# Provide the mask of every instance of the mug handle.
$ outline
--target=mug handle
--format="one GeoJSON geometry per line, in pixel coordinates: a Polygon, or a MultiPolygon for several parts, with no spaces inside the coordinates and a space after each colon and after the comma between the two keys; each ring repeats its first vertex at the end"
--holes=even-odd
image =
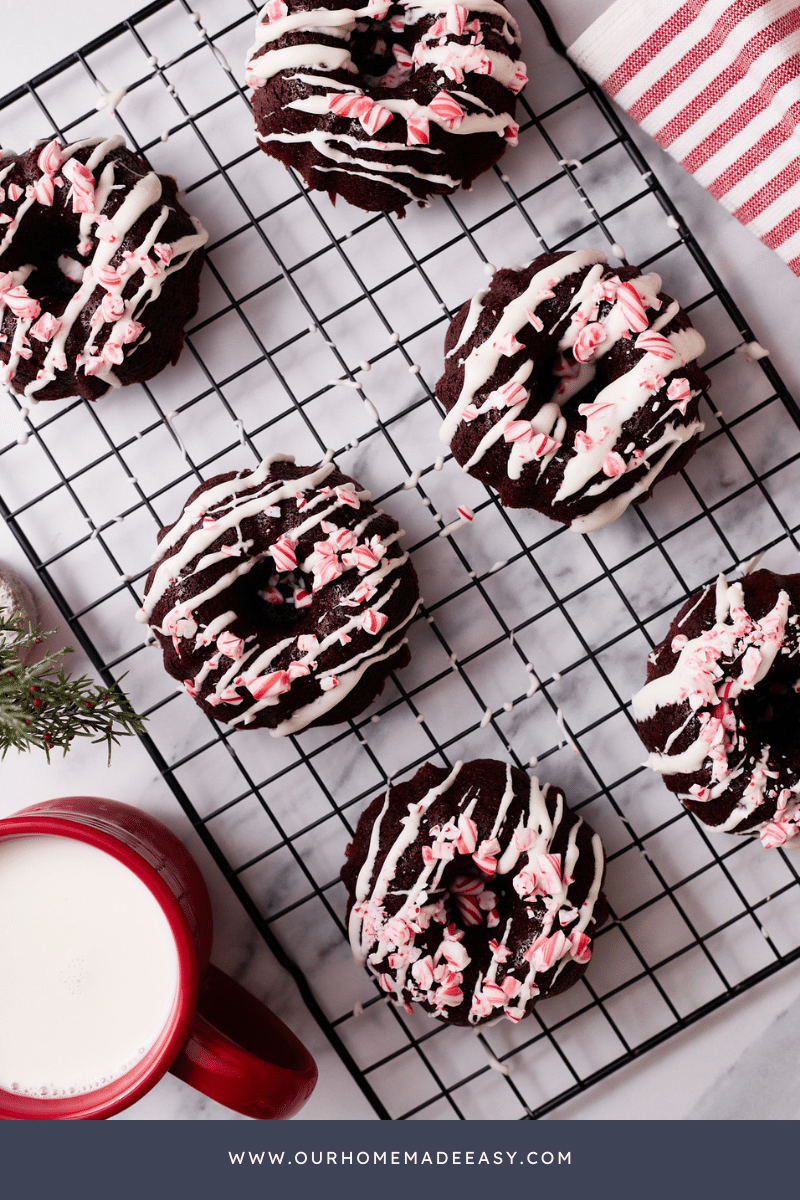
{"type": "Polygon", "coordinates": [[[196,1013],[187,1040],[170,1068],[170,1072],[212,1099],[237,1112],[261,1120],[288,1119],[298,1112],[310,1096],[316,1084],[318,1073],[314,1060],[306,1048],[281,1020],[250,993],[210,963],[202,976],[196,1013]]]}

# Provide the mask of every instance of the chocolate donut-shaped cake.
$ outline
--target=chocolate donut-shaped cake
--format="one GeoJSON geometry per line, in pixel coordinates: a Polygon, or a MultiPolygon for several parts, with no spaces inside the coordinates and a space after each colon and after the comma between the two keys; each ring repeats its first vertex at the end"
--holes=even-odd
{"type": "Polygon", "coordinates": [[[516,144],[515,97],[528,80],[519,58],[520,37],[516,21],[498,0],[473,0],[465,6],[435,0],[371,0],[362,7],[350,8],[346,0],[328,0],[324,7],[312,0],[270,0],[260,13],[255,42],[248,54],[245,81],[253,90],[252,102],[258,141],[265,152],[299,171],[311,188],[339,195],[361,209],[402,213],[409,201],[425,202],[428,196],[451,193],[497,162],[507,144],[516,144]]]}
{"type": "Polygon", "coordinates": [[[796,836],[800,827],[800,744],[797,731],[800,720],[800,574],[783,576],[761,569],[731,584],[723,576],[687,601],[673,621],[666,638],[649,657],[646,684],[633,698],[633,711],[641,737],[650,754],[645,765],[662,774],[665,784],[699,820],[718,830],[737,833],[759,833],[764,846],[775,847],[796,836]]]}
{"type": "Polygon", "coordinates": [[[682,468],[696,448],[703,426],[698,414],[699,395],[710,382],[695,361],[706,345],[677,301],[662,293],[658,274],[642,275],[637,267],[609,268],[603,251],[585,250],[542,255],[526,266],[498,270],[488,287],[461,308],[447,332],[445,369],[435,391],[447,414],[440,435],[464,470],[497,490],[503,506],[533,508],[584,533],[597,529],[620,516],[632,501],[645,500],[659,476],[672,475],[682,468]]]}
{"type": "Polygon", "coordinates": [[[591,956],[593,935],[609,915],[602,889],[604,857],[601,839],[567,807],[561,789],[539,783],[520,769],[494,760],[475,760],[449,770],[426,764],[410,779],[373,800],[360,819],[341,874],[349,894],[349,934],[355,960],[377,978],[381,988],[402,1003],[417,1003],[434,1016],[458,1025],[478,1025],[502,1017],[518,1022],[538,999],[564,991],[581,977],[591,956]]]}
{"type": "Polygon", "coordinates": [[[126,148],[123,137],[91,138],[62,147],[55,139],[19,155],[4,153],[0,159],[0,381],[33,402],[78,395],[93,401],[115,387],[147,380],[178,358],[183,342],[183,325],[196,312],[206,230],[178,203],[175,179],[153,173],[143,159],[126,148]]]}
{"type": "Polygon", "coordinates": [[[403,533],[393,519],[370,503],[370,494],[327,462],[315,468],[296,466],[292,457],[273,455],[253,471],[230,472],[211,479],[192,492],[178,521],[160,532],[156,562],[146,581],[144,603],[136,619],[150,624],[163,649],[165,668],[210,716],[229,725],[268,729],[273,736],[292,734],[308,727],[342,722],[360,713],[382,690],[389,672],[410,662],[406,631],[420,604],[415,569],[397,542],[403,533]]]}

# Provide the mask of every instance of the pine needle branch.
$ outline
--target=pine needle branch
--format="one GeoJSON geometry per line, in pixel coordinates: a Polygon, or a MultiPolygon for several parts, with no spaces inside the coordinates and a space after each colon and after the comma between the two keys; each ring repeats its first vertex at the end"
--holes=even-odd
{"type": "Polygon", "coordinates": [[[51,750],[61,749],[65,755],[76,737],[88,737],[95,743],[106,742],[110,764],[112,744],[119,744],[119,738],[143,731],[144,719],[136,714],[118,683],[110,688],[98,685],[85,675],[75,680],[65,673],[61,660],[62,655],[73,652],[70,646],[56,653],[47,653],[37,662],[26,664],[19,655],[40,643],[55,631],[42,632],[8,610],[0,607],[0,760],[13,747],[21,751],[36,748],[43,750],[49,763],[51,750]]]}

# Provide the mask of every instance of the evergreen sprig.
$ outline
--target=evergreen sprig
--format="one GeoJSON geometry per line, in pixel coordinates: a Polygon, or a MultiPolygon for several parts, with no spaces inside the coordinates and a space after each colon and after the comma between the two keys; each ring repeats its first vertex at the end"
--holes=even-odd
{"type": "Polygon", "coordinates": [[[49,764],[51,750],[62,749],[65,755],[76,737],[89,737],[96,743],[106,742],[110,764],[112,744],[118,744],[119,738],[142,731],[144,719],[134,712],[127,698],[117,684],[110,688],[99,686],[85,676],[75,680],[66,674],[60,660],[63,654],[73,653],[71,646],[56,653],[47,653],[38,661],[28,664],[22,662],[18,652],[29,650],[56,631],[42,632],[8,610],[0,606],[0,759],[4,758],[9,749],[28,750],[35,747],[44,751],[49,764]]]}

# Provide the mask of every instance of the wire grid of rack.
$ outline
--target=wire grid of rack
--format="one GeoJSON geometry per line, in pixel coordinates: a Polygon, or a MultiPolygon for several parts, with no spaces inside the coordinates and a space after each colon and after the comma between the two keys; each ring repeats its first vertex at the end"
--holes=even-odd
{"type": "Polygon", "coordinates": [[[516,2],[532,82],[521,98],[521,144],[473,188],[400,220],[332,205],[255,149],[238,68],[256,10],[250,0],[203,0],[199,15],[183,0],[161,0],[0,102],[1,142],[18,147],[46,135],[71,140],[117,128],[160,169],[175,173],[210,235],[201,306],[177,368],[92,406],[79,401],[25,408],[10,394],[0,406],[0,504],[4,516],[98,671],[110,682],[124,672],[133,704],[149,717],[144,744],[263,936],[299,984],[303,997],[380,1118],[399,1119],[538,1118],[800,955],[800,880],[790,855],[742,839],[712,840],[640,764],[642,752],[626,705],[676,606],[700,584],[765,550],[774,569],[793,569],[800,509],[792,482],[800,451],[798,410],[768,360],[746,366],[735,350],[754,338],[696,242],[603,97],[545,42],[548,15],[538,0],[516,2]],[[426,604],[410,634],[413,664],[390,681],[380,699],[355,722],[282,740],[216,725],[176,691],[134,621],[158,528],[173,519],[196,482],[281,448],[311,464],[329,450],[404,526],[426,604]],[[440,414],[433,396],[447,320],[497,266],[533,257],[539,250],[591,244],[660,272],[707,338],[706,366],[715,384],[701,447],[684,474],[661,484],[652,500],[599,533],[581,538],[533,513],[504,511],[487,489],[463,475],[436,440],[440,414]],[[450,1028],[386,1002],[351,961],[343,926],[345,896],[337,873],[359,811],[388,781],[406,777],[427,760],[443,763],[484,756],[505,758],[565,787],[569,802],[604,836],[609,860],[607,888],[614,919],[600,933],[586,979],[517,1026],[504,1021],[478,1032],[450,1028]],[[474,522],[447,533],[459,503],[474,508],[474,522]]]}

